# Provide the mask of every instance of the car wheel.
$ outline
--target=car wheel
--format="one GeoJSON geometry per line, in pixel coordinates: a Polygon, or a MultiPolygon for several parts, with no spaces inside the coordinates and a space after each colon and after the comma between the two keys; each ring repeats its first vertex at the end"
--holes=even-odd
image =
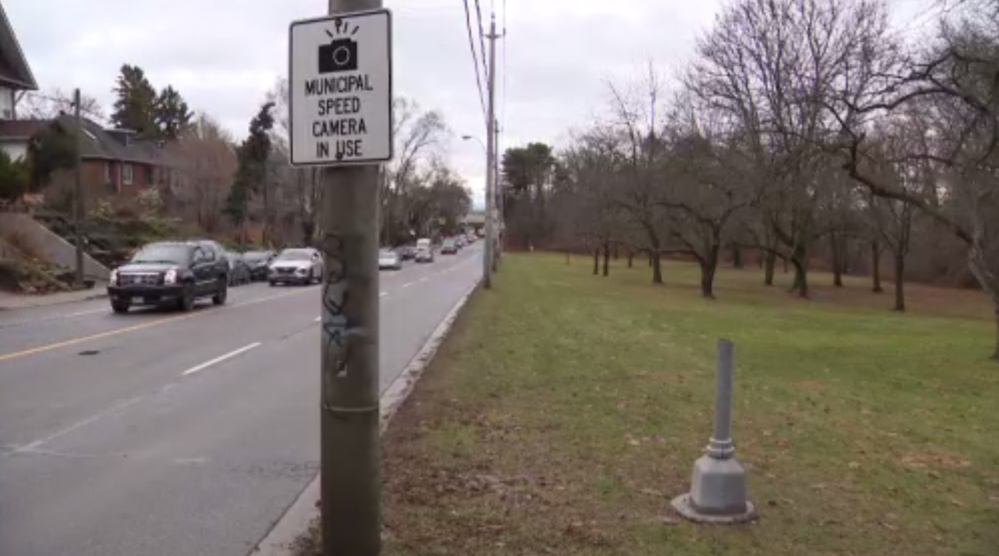
{"type": "Polygon", "coordinates": [[[277,282],[273,281],[269,281],[269,286],[271,287],[275,287],[277,286],[277,282]]]}
{"type": "Polygon", "coordinates": [[[188,312],[194,309],[195,297],[193,289],[193,285],[186,285],[179,301],[179,307],[181,311],[188,312]]]}
{"type": "Polygon", "coordinates": [[[219,280],[219,285],[215,294],[212,299],[213,303],[218,306],[225,305],[227,298],[227,292],[228,288],[224,280],[219,280]]]}
{"type": "Polygon", "coordinates": [[[113,312],[119,314],[123,314],[128,312],[130,308],[130,304],[126,301],[112,301],[111,305],[113,312]]]}

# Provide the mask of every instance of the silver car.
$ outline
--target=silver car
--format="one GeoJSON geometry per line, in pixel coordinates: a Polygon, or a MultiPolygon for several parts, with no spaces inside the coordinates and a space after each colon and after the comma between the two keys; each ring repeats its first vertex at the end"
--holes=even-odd
{"type": "Polygon", "coordinates": [[[379,260],[378,258],[379,269],[402,270],[402,262],[400,254],[390,249],[383,249],[379,251],[379,260]]]}
{"type": "Polygon", "coordinates": [[[272,287],[278,284],[309,284],[321,282],[323,278],[323,262],[321,254],[315,249],[309,248],[284,249],[271,263],[268,270],[268,281],[272,287]]]}

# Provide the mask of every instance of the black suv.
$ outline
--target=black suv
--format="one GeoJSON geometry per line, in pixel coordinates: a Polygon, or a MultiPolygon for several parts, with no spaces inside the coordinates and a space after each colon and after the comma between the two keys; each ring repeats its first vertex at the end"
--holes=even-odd
{"type": "Polygon", "coordinates": [[[174,305],[185,311],[191,310],[197,298],[210,297],[217,306],[226,303],[229,265],[217,243],[209,241],[191,241],[187,242],[160,242],[147,245],[137,252],[128,263],[114,270],[111,275],[108,291],[112,308],[117,313],[125,313],[134,305],[174,305]]]}

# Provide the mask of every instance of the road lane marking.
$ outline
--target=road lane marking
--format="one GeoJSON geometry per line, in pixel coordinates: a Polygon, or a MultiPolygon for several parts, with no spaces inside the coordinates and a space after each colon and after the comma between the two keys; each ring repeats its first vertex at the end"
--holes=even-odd
{"type": "Polygon", "coordinates": [[[201,371],[207,368],[237,356],[248,351],[256,348],[263,344],[260,342],[256,342],[223,355],[199,365],[191,368],[183,372],[180,376],[187,376],[201,371]]]}
{"type": "Polygon", "coordinates": [[[401,288],[404,289],[408,288],[415,284],[415,282],[409,282],[402,285],[401,288]]]}
{"type": "MultiPolygon", "coordinates": [[[[92,335],[75,338],[7,354],[0,354],[0,362],[16,359],[86,342],[150,328],[170,323],[206,315],[218,314],[219,310],[203,310],[196,312],[179,315],[112,330],[92,335]]],[[[309,289],[299,290],[274,296],[231,305],[227,308],[232,309],[309,292],[314,292],[314,287],[309,289]]]]}
{"type": "Polygon", "coordinates": [[[77,422],[67,427],[36,441],[16,449],[7,455],[11,455],[34,451],[39,447],[71,433],[92,423],[106,416],[132,405],[144,399],[144,396],[139,396],[116,404],[108,409],[90,417],[77,422]]]}
{"type": "Polygon", "coordinates": [[[429,277],[423,277],[417,282],[422,283],[424,283],[428,281],[429,277]]]}
{"type": "Polygon", "coordinates": [[[386,296],[390,293],[388,292],[381,292],[379,296],[381,298],[386,296]]]}
{"type": "Polygon", "coordinates": [[[317,316],[314,320],[315,323],[321,322],[322,317],[320,315],[318,318],[317,316]]]}

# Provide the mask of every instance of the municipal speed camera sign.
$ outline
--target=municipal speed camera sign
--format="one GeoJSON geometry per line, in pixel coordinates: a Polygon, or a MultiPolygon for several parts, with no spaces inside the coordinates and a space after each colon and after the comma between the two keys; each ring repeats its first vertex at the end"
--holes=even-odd
{"type": "Polygon", "coordinates": [[[290,28],[289,86],[291,161],[292,165],[341,165],[378,163],[390,160],[393,154],[392,118],[391,16],[388,9],[340,14],[324,18],[294,22],[290,28]]]}

